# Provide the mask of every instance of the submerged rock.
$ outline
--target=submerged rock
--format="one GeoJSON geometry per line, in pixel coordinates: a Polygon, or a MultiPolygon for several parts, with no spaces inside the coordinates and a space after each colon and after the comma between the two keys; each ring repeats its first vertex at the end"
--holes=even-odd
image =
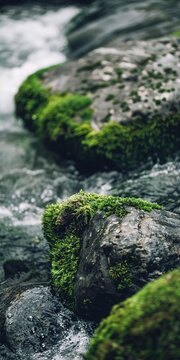
{"type": "Polygon", "coordinates": [[[52,257],[52,274],[54,283],[66,305],[73,309],[81,315],[91,318],[100,318],[108,313],[112,305],[136,292],[148,282],[156,278],[165,272],[179,265],[180,216],[163,210],[160,206],[136,198],[123,198],[93,194],[80,193],[61,203],[48,206],[44,213],[43,222],[44,233],[50,245],[52,257]]]}
{"type": "Polygon", "coordinates": [[[180,121],[179,102],[180,98],[179,67],[179,39],[171,38],[147,41],[131,41],[124,43],[117,40],[106,47],[97,49],[81,59],[38,72],[30,77],[22,84],[16,97],[16,114],[23,118],[26,126],[35,131],[42,134],[45,141],[60,155],[64,155],[77,161],[77,163],[85,168],[101,169],[113,168],[124,170],[134,168],[145,161],[151,156],[154,162],[159,157],[162,161],[180,149],[180,121]]]}
{"type": "Polygon", "coordinates": [[[90,348],[85,357],[86,360],[129,359],[137,360],[142,359],[147,360],[151,359],[178,360],[180,353],[179,349],[180,333],[179,319],[180,315],[179,307],[180,297],[179,289],[180,273],[179,269],[167,274],[154,282],[147,285],[138,293],[124,302],[114,306],[110,315],[100,325],[96,331],[91,343],[90,348]]]}

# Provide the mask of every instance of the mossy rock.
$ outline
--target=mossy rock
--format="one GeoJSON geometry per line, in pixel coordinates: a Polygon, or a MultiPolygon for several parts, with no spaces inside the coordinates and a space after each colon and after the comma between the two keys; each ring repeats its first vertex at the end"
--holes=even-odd
{"type": "Polygon", "coordinates": [[[180,350],[179,346],[180,340],[180,312],[179,308],[180,298],[180,291],[179,287],[180,277],[180,270],[178,269],[169,273],[155,281],[145,286],[142,290],[132,297],[118,305],[114,306],[111,313],[106,319],[101,322],[92,339],[89,350],[83,358],[87,360],[125,360],[129,359],[138,360],[150,360],[154,359],[159,360],[178,360],[180,357],[180,350]]]}
{"type": "MultiPolygon", "coordinates": [[[[64,156],[77,162],[80,167],[86,170],[107,169],[117,169],[124,171],[134,168],[143,163],[150,157],[155,161],[159,158],[162,162],[180,149],[180,120],[178,88],[177,88],[179,49],[178,39],[172,38],[163,42],[159,40],[143,43],[139,42],[120,45],[127,55],[127,67],[120,55],[111,55],[111,60],[107,68],[108,54],[102,55],[93,53],[82,59],[71,63],[57,66],[42,70],[30,76],[21,86],[15,98],[16,106],[16,115],[22,118],[26,126],[37,133],[60,157],[64,156]],[[146,57],[140,56],[135,60],[131,53],[133,48],[143,47],[146,57]],[[103,80],[110,68],[111,72],[108,81],[103,80]],[[168,58],[172,63],[172,68],[167,64],[168,58]],[[168,41],[170,53],[166,54],[167,46],[168,41]],[[56,81],[62,77],[63,81],[56,81]],[[146,96],[142,95],[142,88],[146,96]]],[[[118,51],[119,47],[114,49],[118,51]]]]}
{"type": "MultiPolygon", "coordinates": [[[[60,203],[50,205],[45,209],[43,217],[43,228],[44,234],[50,246],[52,263],[52,275],[55,286],[59,291],[64,301],[70,308],[74,308],[74,289],[76,277],[79,265],[79,258],[82,245],[83,232],[90,224],[93,220],[95,216],[99,212],[103,214],[104,219],[108,218],[112,214],[121,219],[127,214],[127,206],[149,212],[154,209],[162,209],[159,205],[148,202],[140,199],[132,198],[126,198],[84,193],[82,190],[81,192],[60,203]]],[[[122,270],[124,282],[123,283],[125,289],[129,287],[129,283],[125,279],[125,270],[123,267],[122,270]]],[[[113,277],[114,269],[110,269],[110,277],[113,277]]]]}

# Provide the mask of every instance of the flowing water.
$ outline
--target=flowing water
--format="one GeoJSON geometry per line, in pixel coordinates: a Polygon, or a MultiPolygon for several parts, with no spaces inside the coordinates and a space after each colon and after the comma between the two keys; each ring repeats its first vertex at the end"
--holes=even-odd
{"type": "MultiPolygon", "coordinates": [[[[0,144],[0,280],[4,281],[5,277],[3,265],[10,259],[24,259],[40,271],[47,262],[47,246],[42,236],[40,220],[43,209],[48,203],[64,199],[82,188],[88,191],[117,195],[141,197],[153,201],[158,201],[169,209],[180,213],[180,162],[178,158],[163,165],[157,164],[153,166],[149,163],[149,168],[137,171],[126,177],[117,172],[105,173],[100,173],[87,177],[79,173],[71,162],[63,162],[58,166],[53,157],[33,135],[23,128],[21,121],[16,119],[13,114],[14,110],[13,98],[21,82],[31,73],[42,67],[65,61],[65,49],[66,45],[65,28],[70,19],[80,11],[76,7],[70,6],[65,8],[37,5],[5,6],[0,13],[0,144]]],[[[87,344],[89,337],[88,325],[77,319],[64,342],[56,346],[54,350],[36,358],[55,360],[79,359],[87,344]]],[[[47,273],[44,279],[48,281],[47,273]]]]}
{"type": "MultiPolygon", "coordinates": [[[[1,89],[0,110],[0,280],[4,281],[4,265],[8,260],[17,259],[23,260],[35,270],[42,273],[42,281],[48,281],[48,275],[45,270],[47,263],[47,246],[42,236],[40,220],[43,208],[47,203],[62,199],[78,191],[80,187],[78,174],[73,165],[67,163],[61,166],[57,166],[54,160],[31,134],[24,129],[21,123],[16,120],[13,114],[14,110],[13,97],[22,81],[31,73],[42,67],[65,61],[64,49],[66,42],[64,34],[64,28],[67,23],[78,11],[76,7],[60,8],[46,7],[46,10],[39,6],[28,7],[24,6],[7,7],[0,16],[0,85],[1,89]]],[[[80,353],[84,352],[89,336],[87,326],[84,322],[77,320],[71,323],[70,329],[63,331],[63,342],[57,343],[55,348],[42,354],[36,355],[34,359],[79,359],[80,353]]],[[[0,349],[0,359],[14,359],[13,354],[6,349],[0,349]]],[[[64,308],[64,315],[68,323],[70,316],[64,308]]],[[[18,359],[27,359],[27,355],[18,355],[18,359]]],[[[61,321],[61,314],[59,314],[59,321],[61,321]]]]}

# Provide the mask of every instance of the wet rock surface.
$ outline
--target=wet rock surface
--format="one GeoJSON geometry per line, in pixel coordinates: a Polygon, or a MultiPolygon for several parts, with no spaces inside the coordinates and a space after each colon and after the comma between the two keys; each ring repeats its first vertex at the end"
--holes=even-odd
{"type": "Polygon", "coordinates": [[[77,320],[73,314],[69,310],[65,309],[57,297],[53,295],[49,287],[37,286],[28,289],[22,293],[16,288],[13,300],[12,296],[10,305],[6,301],[6,312],[4,329],[6,348],[2,345],[0,347],[0,356],[6,353],[7,359],[16,359],[21,360],[25,359],[29,360],[40,359],[55,359],[59,350],[64,359],[70,359],[70,353],[73,348],[75,359],[79,359],[83,351],[85,351],[92,329],[90,324],[77,320]],[[68,345],[64,346],[64,342],[68,337],[69,339],[68,345]],[[79,340],[78,336],[82,337],[82,345],[79,340]],[[7,349],[9,349],[9,355],[7,349]]]}
{"type": "Polygon", "coordinates": [[[164,164],[155,164],[153,167],[151,162],[147,163],[145,168],[129,173],[127,177],[122,175],[122,173],[116,171],[99,173],[94,174],[82,182],[82,186],[85,191],[95,192],[110,195],[126,197],[137,197],[163,205],[168,210],[180,214],[180,185],[179,181],[180,175],[180,159],[177,157],[174,161],[170,161],[164,164]]]}
{"type": "Polygon", "coordinates": [[[180,89],[180,84],[179,79],[180,75],[179,60],[180,52],[179,39],[173,38],[163,38],[159,40],[139,41],[132,41],[124,42],[117,40],[103,48],[98,48],[83,58],[77,61],[64,64],[63,66],[54,70],[44,74],[43,83],[46,86],[51,88],[54,93],[59,91],[63,93],[70,92],[86,94],[92,99],[93,116],[92,125],[95,129],[101,128],[101,126],[111,120],[121,123],[141,118],[143,125],[148,117],[156,116],[160,113],[163,117],[167,117],[168,115],[179,111],[180,89]]]}
{"type": "Polygon", "coordinates": [[[49,280],[49,272],[50,266],[48,258],[48,246],[40,233],[40,230],[38,226],[34,227],[27,227],[24,229],[19,226],[13,226],[12,222],[7,223],[7,218],[4,224],[3,221],[0,221],[0,237],[1,241],[0,250],[0,277],[1,281],[7,280],[10,278],[18,279],[21,275],[24,279],[33,279],[37,281],[43,281],[45,282],[49,280]]]}
{"type": "Polygon", "coordinates": [[[130,207],[126,216],[122,220],[113,215],[105,220],[101,214],[97,215],[84,233],[78,272],[76,277],[75,290],[76,307],[79,312],[83,313],[87,316],[102,316],[108,313],[112,305],[129,296],[143,287],[146,283],[155,279],[165,272],[179,265],[180,243],[180,216],[163,210],[161,211],[154,211],[147,213],[130,207]]]}
{"type": "Polygon", "coordinates": [[[11,349],[20,354],[28,354],[31,352],[38,352],[48,348],[57,341],[58,334],[61,332],[64,324],[58,325],[57,313],[61,304],[52,295],[49,288],[38,287],[38,288],[30,289],[20,295],[12,304],[8,309],[6,313],[6,320],[5,324],[6,334],[6,339],[11,349]]]}

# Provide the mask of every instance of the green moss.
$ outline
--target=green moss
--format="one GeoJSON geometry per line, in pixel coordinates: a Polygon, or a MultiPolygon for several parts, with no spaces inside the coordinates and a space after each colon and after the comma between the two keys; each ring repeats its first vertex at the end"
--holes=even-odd
{"type": "MultiPolygon", "coordinates": [[[[30,76],[21,86],[15,98],[16,104],[16,112],[17,116],[22,117],[27,127],[35,131],[46,140],[49,145],[60,155],[76,160],[79,165],[85,168],[96,170],[102,168],[114,168],[124,171],[134,168],[145,161],[148,157],[152,157],[155,161],[159,158],[164,161],[170,155],[180,149],[180,113],[174,109],[172,114],[165,117],[159,115],[155,115],[144,120],[138,118],[126,124],[120,124],[112,121],[106,124],[105,122],[109,120],[109,114],[105,117],[103,127],[97,131],[92,130],[91,122],[93,115],[93,110],[91,107],[91,99],[86,96],[77,94],[51,94],[50,90],[43,87],[42,82],[44,74],[47,70],[40,71],[30,76]]],[[[125,112],[129,110],[128,103],[124,101],[120,104],[123,111],[125,112]]],[[[134,102],[140,101],[136,90],[131,93],[134,102]]],[[[157,77],[157,86],[160,87],[159,74],[152,72],[148,75],[157,77]]],[[[95,84],[92,86],[107,86],[110,84],[95,84]]],[[[112,95],[107,98],[112,100],[112,95]]],[[[155,100],[158,104],[160,100],[155,100]]]]}
{"type": "MultiPolygon", "coordinates": [[[[85,228],[93,218],[98,211],[103,212],[105,217],[115,214],[119,217],[123,217],[127,212],[127,206],[132,206],[145,211],[150,211],[153,209],[160,209],[160,206],[140,199],[132,198],[126,198],[84,193],[82,190],[81,192],[60,203],[50,205],[45,209],[43,217],[43,232],[50,246],[52,259],[52,275],[55,286],[59,289],[63,299],[64,299],[69,307],[73,307],[73,293],[75,277],[78,267],[79,255],[81,247],[81,242],[82,234],[85,228]]],[[[125,273],[127,276],[127,269],[128,265],[126,263],[126,271],[122,264],[121,267],[121,274],[122,286],[130,285],[126,282],[125,284],[125,273]]],[[[113,274],[113,267],[109,274],[113,274]]]]}
{"type": "Polygon", "coordinates": [[[116,123],[112,121],[104,125],[101,131],[91,131],[86,137],[84,141],[84,146],[93,151],[99,158],[101,163],[106,163],[107,167],[118,168],[124,170],[128,168],[134,168],[135,164],[141,163],[150,156],[164,160],[175,151],[180,150],[180,113],[174,113],[173,115],[169,115],[165,118],[157,115],[143,123],[141,119],[138,119],[126,125],[116,123]]]}
{"type": "Polygon", "coordinates": [[[114,69],[118,77],[121,78],[121,77],[123,73],[123,69],[119,67],[117,67],[114,69]]]}
{"type": "Polygon", "coordinates": [[[67,305],[71,306],[71,301],[68,301],[72,298],[74,290],[74,279],[77,271],[78,263],[78,258],[80,250],[80,237],[78,237],[73,234],[66,234],[61,240],[61,241],[56,243],[52,249],[52,274],[54,285],[61,290],[62,293],[65,297],[67,305]]]}
{"type": "Polygon", "coordinates": [[[173,31],[172,36],[174,36],[178,38],[180,37],[180,30],[178,30],[174,32],[173,31]]]}
{"type": "Polygon", "coordinates": [[[87,107],[92,103],[90,99],[84,96],[76,94],[66,94],[64,95],[58,95],[50,97],[49,101],[42,111],[39,117],[37,125],[39,131],[48,139],[53,142],[57,141],[60,137],[63,141],[63,139],[67,139],[75,134],[75,130],[85,117],[88,122],[91,113],[92,115],[91,109],[87,107]],[[76,118],[77,122],[74,122],[76,118]]]}
{"type": "Polygon", "coordinates": [[[18,92],[15,97],[16,109],[16,116],[21,117],[24,121],[26,126],[31,129],[36,129],[36,124],[34,124],[44,106],[48,103],[50,95],[50,90],[42,86],[41,80],[45,73],[51,70],[55,70],[55,69],[60,67],[61,65],[57,64],[38,71],[28,77],[19,88],[18,92]]]}
{"type": "Polygon", "coordinates": [[[96,61],[98,62],[91,63],[83,66],[78,69],[78,72],[88,71],[92,71],[98,68],[101,68],[102,66],[102,62],[100,61],[96,61]]]}
{"type": "Polygon", "coordinates": [[[105,100],[108,101],[110,101],[114,99],[115,95],[113,94],[108,94],[105,100]]]}
{"type": "Polygon", "coordinates": [[[131,287],[132,281],[131,272],[129,264],[126,262],[118,264],[117,264],[109,268],[109,273],[110,277],[114,280],[115,285],[117,289],[117,290],[121,290],[125,288],[131,287]]]}
{"type": "Polygon", "coordinates": [[[137,68],[132,68],[130,72],[131,72],[131,74],[137,75],[139,73],[139,69],[137,68]]]}
{"type": "Polygon", "coordinates": [[[47,103],[49,99],[49,90],[44,88],[43,89],[39,80],[36,76],[30,76],[21,86],[15,98],[16,106],[16,115],[19,117],[23,118],[25,125],[31,129],[36,129],[36,125],[35,123],[39,113],[40,113],[43,108],[47,103]]]}
{"type": "Polygon", "coordinates": [[[180,275],[180,270],[178,269],[170,273],[147,285],[138,293],[124,302],[114,306],[109,317],[102,321],[95,333],[90,345],[90,348],[85,357],[86,360],[124,360],[128,359],[139,360],[150,360],[154,359],[159,360],[176,360],[180,358],[180,350],[179,346],[180,340],[180,325],[179,327],[180,313],[179,307],[180,299],[180,291],[179,287],[180,275]]]}

